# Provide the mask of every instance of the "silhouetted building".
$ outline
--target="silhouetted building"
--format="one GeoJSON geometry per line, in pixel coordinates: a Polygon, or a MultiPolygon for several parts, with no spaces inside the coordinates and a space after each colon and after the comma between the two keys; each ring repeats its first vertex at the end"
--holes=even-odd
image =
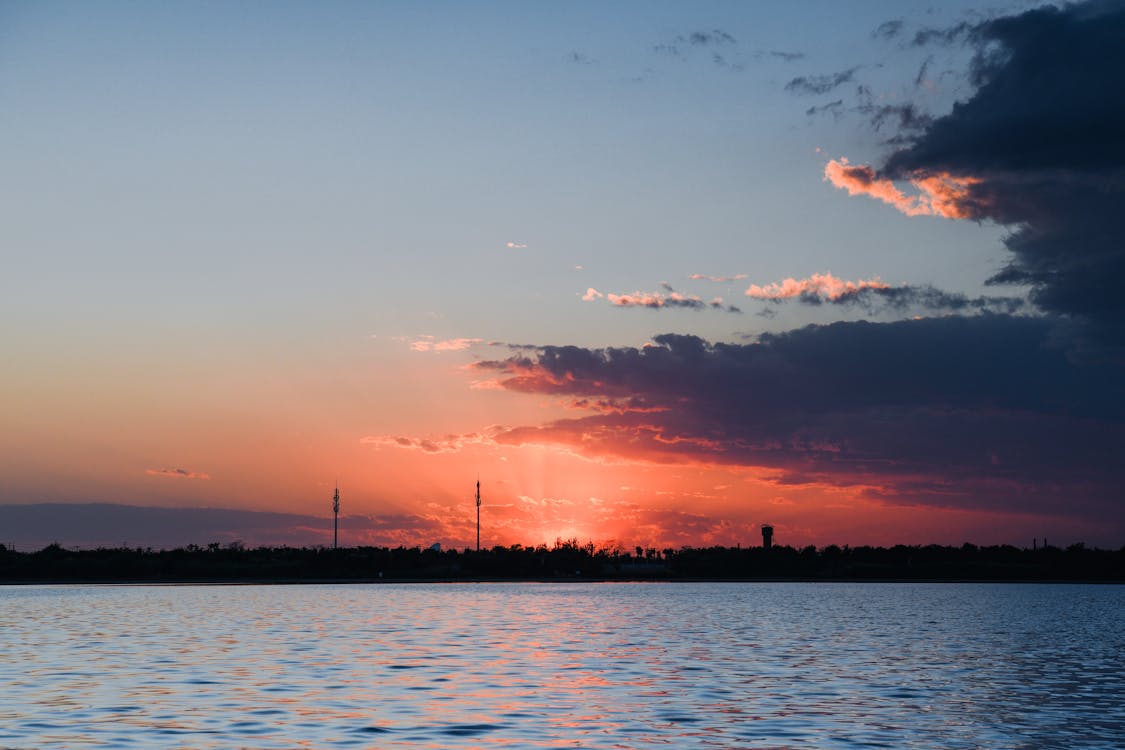
{"type": "Polygon", "coordinates": [[[334,526],[333,549],[337,549],[338,545],[338,517],[340,505],[340,498],[337,484],[334,493],[333,500],[334,526]]]}
{"type": "Polygon", "coordinates": [[[772,538],[774,529],[773,529],[772,525],[764,524],[761,527],[762,539],[763,547],[768,549],[772,547],[772,538]]]}

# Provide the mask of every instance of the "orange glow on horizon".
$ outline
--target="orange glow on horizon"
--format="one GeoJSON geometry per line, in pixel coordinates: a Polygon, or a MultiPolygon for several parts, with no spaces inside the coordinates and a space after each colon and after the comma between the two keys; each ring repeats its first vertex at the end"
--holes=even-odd
{"type": "MultiPolygon", "coordinates": [[[[262,368],[237,370],[211,382],[188,372],[173,382],[181,398],[165,398],[128,380],[99,389],[97,400],[84,399],[44,380],[36,399],[10,411],[12,430],[2,438],[4,477],[12,496],[39,502],[105,502],[156,507],[229,509],[297,514],[310,519],[279,537],[229,530],[248,544],[319,544],[331,541],[331,490],[338,479],[341,493],[341,544],[473,546],[475,539],[474,481],[482,480],[482,545],[551,544],[558,538],[656,548],[757,543],[760,523],[774,523],[778,545],[992,542],[999,527],[1019,538],[1040,535],[1044,521],[1036,517],[941,509],[897,497],[891,482],[869,475],[794,478],[785,469],[736,465],[738,458],[721,455],[722,441],[690,432],[682,437],[644,414],[662,410],[624,393],[593,397],[551,392],[551,384],[529,382],[546,377],[562,389],[571,381],[528,362],[521,372],[534,398],[512,398],[521,384],[505,382],[504,390],[466,390],[463,363],[396,343],[372,356],[370,363],[338,372],[313,368],[286,370],[284,377],[262,368]],[[611,421],[558,428],[553,420],[573,420],[577,412],[626,418],[638,430],[617,429],[611,421]],[[45,428],[42,415],[71,416],[67,432],[45,428]],[[39,489],[43,475],[52,478],[48,492],[39,489]],[[205,398],[193,397],[191,387],[205,389],[205,398]]],[[[734,445],[740,450],[771,447],[734,445]]]]}

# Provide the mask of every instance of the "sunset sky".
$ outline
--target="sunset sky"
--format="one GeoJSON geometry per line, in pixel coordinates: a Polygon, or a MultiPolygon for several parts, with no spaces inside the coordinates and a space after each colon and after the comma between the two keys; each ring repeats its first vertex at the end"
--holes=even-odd
{"type": "Polygon", "coordinates": [[[796,2],[168,3],[0,2],[0,345],[0,543],[169,546],[210,541],[306,545],[331,543],[331,491],[340,483],[342,544],[467,546],[475,541],[473,489],[481,479],[483,545],[552,543],[558,538],[661,547],[760,543],[759,524],[773,523],[777,544],[1075,543],[1125,545],[1125,293],[1125,4],[796,2]]]}

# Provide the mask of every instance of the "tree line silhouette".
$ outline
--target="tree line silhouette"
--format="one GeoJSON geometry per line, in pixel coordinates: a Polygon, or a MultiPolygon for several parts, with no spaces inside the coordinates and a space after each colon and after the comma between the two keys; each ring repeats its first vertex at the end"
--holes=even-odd
{"type": "Polygon", "coordinates": [[[630,551],[571,540],[557,540],[553,546],[497,546],[481,551],[414,547],[357,547],[333,549],[320,547],[245,547],[240,543],[195,545],[169,550],[130,548],[67,549],[55,543],[35,552],[19,552],[0,545],[0,582],[232,582],[554,580],[820,580],[1095,581],[1125,582],[1125,551],[1089,548],[1082,544],[1026,550],[1008,545],[853,547],[688,547],[660,550],[637,547],[630,551]]]}

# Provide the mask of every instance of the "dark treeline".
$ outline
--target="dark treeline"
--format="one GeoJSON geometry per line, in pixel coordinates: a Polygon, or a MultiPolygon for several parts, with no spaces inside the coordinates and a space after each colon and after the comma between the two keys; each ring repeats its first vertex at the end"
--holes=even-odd
{"type": "Polygon", "coordinates": [[[337,549],[277,547],[248,549],[239,544],[195,546],[170,550],[123,548],[72,550],[54,544],[35,552],[19,552],[0,546],[0,582],[358,581],[387,580],[546,580],[559,579],[638,580],[717,579],[826,580],[1125,581],[1125,548],[1116,551],[1093,549],[1078,544],[1065,548],[1022,549],[1011,546],[928,546],[791,548],[786,546],[741,548],[719,547],[621,551],[568,540],[553,545],[497,547],[479,551],[466,549],[354,547],[337,549]]]}

